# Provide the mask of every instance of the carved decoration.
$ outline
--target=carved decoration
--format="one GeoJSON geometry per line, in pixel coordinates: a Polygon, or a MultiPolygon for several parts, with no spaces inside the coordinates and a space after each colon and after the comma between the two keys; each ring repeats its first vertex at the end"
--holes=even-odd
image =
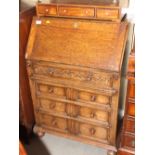
{"type": "Polygon", "coordinates": [[[111,80],[110,76],[106,75],[104,75],[106,74],[101,72],[99,73],[95,73],[88,71],[71,70],[67,69],[59,68],[55,68],[49,67],[51,68],[40,66],[35,66],[34,69],[34,73],[37,74],[46,75],[44,76],[58,77],[67,79],[71,79],[76,80],[89,82],[90,81],[95,83],[97,82],[101,82],[105,85],[110,86],[111,80]]]}

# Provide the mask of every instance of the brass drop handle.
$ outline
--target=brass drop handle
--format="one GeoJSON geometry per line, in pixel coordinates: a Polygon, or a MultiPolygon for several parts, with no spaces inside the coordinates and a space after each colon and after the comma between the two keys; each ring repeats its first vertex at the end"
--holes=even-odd
{"type": "Polygon", "coordinates": [[[90,117],[93,118],[95,117],[95,113],[93,112],[91,112],[90,117]]]}
{"type": "Polygon", "coordinates": [[[48,92],[51,93],[53,92],[53,88],[50,88],[48,92]]]}
{"type": "Polygon", "coordinates": [[[54,70],[50,69],[49,70],[48,72],[50,73],[48,74],[52,76],[54,74],[54,70]]]}
{"type": "Polygon", "coordinates": [[[90,74],[87,75],[87,80],[90,81],[92,80],[92,75],[90,74]]]}
{"type": "Polygon", "coordinates": [[[94,94],[91,98],[91,101],[95,101],[96,100],[96,96],[94,94]]]}
{"type": "Polygon", "coordinates": [[[90,131],[91,135],[94,135],[96,131],[94,128],[91,128],[90,131]]]}
{"type": "Polygon", "coordinates": [[[53,120],[52,122],[52,126],[56,126],[57,124],[56,120],[53,120]]]}
{"type": "Polygon", "coordinates": [[[51,103],[50,105],[50,109],[54,109],[56,105],[55,103],[51,103]]]}

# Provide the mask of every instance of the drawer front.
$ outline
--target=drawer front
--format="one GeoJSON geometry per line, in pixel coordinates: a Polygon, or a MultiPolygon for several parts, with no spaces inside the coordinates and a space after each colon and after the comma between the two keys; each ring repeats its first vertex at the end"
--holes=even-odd
{"type": "Polygon", "coordinates": [[[68,7],[60,6],[59,9],[59,15],[62,16],[68,16],[83,17],[94,17],[94,8],[88,8],[74,7],[68,7]]]}
{"type": "Polygon", "coordinates": [[[132,118],[126,118],[125,121],[125,131],[128,132],[135,133],[135,120],[132,118]]]}
{"type": "Polygon", "coordinates": [[[56,6],[49,5],[51,6],[45,5],[38,5],[37,10],[39,15],[48,16],[52,15],[56,15],[57,13],[57,11],[56,6]]]}
{"type": "Polygon", "coordinates": [[[80,124],[80,136],[90,139],[92,139],[102,141],[106,141],[107,139],[108,132],[107,129],[95,126],[94,126],[87,124],[80,124]]]}
{"type": "Polygon", "coordinates": [[[91,93],[89,92],[81,91],[79,92],[78,101],[83,102],[96,102],[102,104],[109,104],[110,100],[110,97],[103,95],[91,93]]]}
{"type": "Polygon", "coordinates": [[[84,107],[80,107],[79,114],[81,117],[87,118],[91,120],[97,120],[105,122],[108,122],[108,112],[103,111],[99,110],[97,110],[89,108],[84,107]]]}
{"type": "Polygon", "coordinates": [[[97,9],[97,18],[104,19],[118,19],[119,17],[119,10],[115,9],[97,9]]]}
{"type": "Polygon", "coordinates": [[[50,99],[39,98],[39,103],[38,107],[40,110],[47,111],[52,111],[58,113],[64,113],[65,115],[66,111],[66,103],[58,101],[57,101],[50,99]]]}
{"type": "Polygon", "coordinates": [[[47,95],[54,96],[52,97],[66,98],[66,89],[63,87],[57,86],[53,85],[55,86],[52,85],[42,84],[43,83],[37,85],[38,89],[37,87],[37,92],[38,92],[40,93],[38,94],[43,93],[47,95]]]}
{"type": "Polygon", "coordinates": [[[127,134],[123,136],[123,147],[130,148],[130,149],[134,149],[135,147],[135,137],[131,135],[127,135],[127,134]]]}
{"type": "Polygon", "coordinates": [[[91,104],[95,105],[96,104],[105,105],[109,105],[110,103],[110,96],[107,96],[103,94],[99,94],[91,92],[87,92],[86,90],[82,90],[78,89],[70,88],[63,86],[57,85],[53,84],[55,85],[49,84],[51,85],[40,83],[38,83],[37,86],[37,93],[40,95],[50,96],[52,98],[62,99],[66,100],[79,102],[87,105],[87,104],[91,104]]]}
{"type": "Polygon", "coordinates": [[[133,81],[129,80],[128,87],[128,98],[130,98],[134,99],[135,97],[135,83],[133,81]]]}
{"type": "Polygon", "coordinates": [[[61,117],[57,117],[50,115],[42,113],[39,113],[38,115],[39,117],[39,121],[37,122],[36,123],[44,128],[48,128],[48,129],[60,132],[65,132],[71,135],[77,136],[88,139],[96,141],[104,142],[108,142],[108,129],[97,126],[84,123],[81,123],[77,121],[69,120],[71,119],[66,119],[61,117]]]}
{"type": "Polygon", "coordinates": [[[41,114],[40,112],[39,117],[39,122],[36,123],[38,123],[42,126],[43,126],[55,129],[56,130],[61,130],[65,132],[67,131],[67,120],[64,118],[55,117],[50,115],[45,114],[41,114]]]}
{"type": "Polygon", "coordinates": [[[128,115],[135,116],[135,104],[130,102],[128,103],[128,107],[127,111],[128,115]]]}
{"type": "Polygon", "coordinates": [[[87,70],[83,70],[78,68],[74,68],[63,66],[52,66],[42,65],[34,64],[33,67],[33,71],[34,75],[39,76],[45,77],[50,79],[54,79],[56,78],[60,80],[65,80],[69,82],[78,82],[81,86],[81,84],[90,85],[100,88],[108,88],[112,87],[113,80],[112,77],[113,76],[112,74],[96,71],[87,70]]]}

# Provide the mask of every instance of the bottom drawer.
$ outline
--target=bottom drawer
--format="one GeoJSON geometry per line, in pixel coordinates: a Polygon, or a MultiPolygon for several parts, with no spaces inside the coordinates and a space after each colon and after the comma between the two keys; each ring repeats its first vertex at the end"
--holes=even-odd
{"type": "Polygon", "coordinates": [[[81,123],[80,126],[80,136],[94,140],[101,141],[107,141],[107,134],[108,136],[107,130],[106,128],[102,128],[100,127],[87,124],[81,123]]]}
{"type": "Polygon", "coordinates": [[[81,122],[66,118],[58,117],[53,116],[48,114],[43,113],[39,113],[37,116],[37,121],[36,123],[40,126],[44,128],[47,128],[54,131],[63,132],[68,133],[68,134],[77,136],[92,140],[100,142],[102,142],[106,143],[108,139],[107,140],[108,134],[108,130],[109,129],[98,126],[85,123],[81,123],[81,122]]]}
{"type": "Polygon", "coordinates": [[[55,129],[56,130],[60,131],[67,132],[67,119],[63,118],[60,118],[45,114],[39,114],[39,122],[37,122],[40,126],[44,126],[55,129]]]}
{"type": "Polygon", "coordinates": [[[124,147],[134,150],[135,146],[135,136],[134,135],[130,135],[126,134],[124,135],[123,136],[123,147],[124,147]]]}

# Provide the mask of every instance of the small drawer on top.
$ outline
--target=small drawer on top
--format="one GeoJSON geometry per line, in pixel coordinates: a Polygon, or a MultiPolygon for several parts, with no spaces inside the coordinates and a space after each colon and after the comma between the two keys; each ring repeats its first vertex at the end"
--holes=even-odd
{"type": "Polygon", "coordinates": [[[56,15],[57,14],[57,10],[56,6],[52,5],[38,5],[37,8],[37,14],[40,16],[45,16],[56,15]]]}
{"type": "Polygon", "coordinates": [[[135,120],[132,118],[127,117],[125,120],[125,131],[128,132],[135,133],[135,120]]]}
{"type": "Polygon", "coordinates": [[[82,17],[94,17],[94,8],[90,8],[76,7],[72,7],[60,6],[59,9],[59,15],[62,16],[67,16],[82,17]]]}
{"type": "Polygon", "coordinates": [[[114,20],[119,19],[119,10],[117,9],[97,9],[97,13],[96,14],[97,18],[102,19],[103,19],[111,20],[116,19],[114,20]]]}
{"type": "Polygon", "coordinates": [[[132,149],[136,148],[135,147],[135,139],[134,135],[125,134],[124,136],[123,134],[123,145],[122,143],[123,147],[124,147],[132,149]]]}

